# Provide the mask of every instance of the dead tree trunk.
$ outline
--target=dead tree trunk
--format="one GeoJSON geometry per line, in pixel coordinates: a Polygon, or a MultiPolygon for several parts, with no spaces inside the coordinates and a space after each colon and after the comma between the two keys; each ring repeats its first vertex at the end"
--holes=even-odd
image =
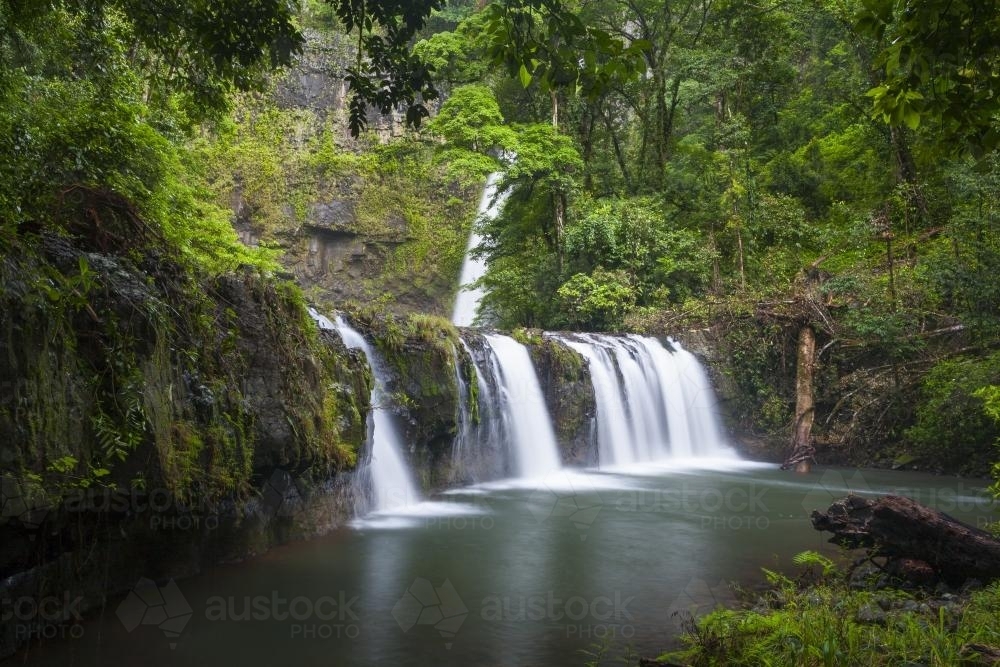
{"type": "Polygon", "coordinates": [[[868,548],[872,557],[887,557],[890,562],[919,561],[927,564],[939,577],[954,585],[971,578],[987,581],[1000,578],[1000,542],[990,534],[904,497],[890,495],[871,500],[851,495],[833,503],[825,513],[813,511],[812,522],[815,529],[833,533],[832,543],[851,548],[868,548]]]}
{"type": "Polygon", "coordinates": [[[809,324],[804,324],[799,331],[797,350],[796,381],[796,399],[795,416],[792,437],[792,452],[782,465],[782,469],[794,468],[796,472],[808,472],[813,461],[815,453],[812,443],[812,428],[815,416],[815,408],[813,386],[814,382],[816,337],[813,327],[809,324]]]}

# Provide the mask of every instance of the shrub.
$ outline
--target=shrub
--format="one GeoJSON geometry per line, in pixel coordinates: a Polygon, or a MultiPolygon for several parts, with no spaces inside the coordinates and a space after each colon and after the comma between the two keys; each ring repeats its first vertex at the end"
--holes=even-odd
{"type": "Polygon", "coordinates": [[[906,436],[920,454],[928,456],[950,468],[974,471],[985,469],[994,456],[993,443],[1000,434],[1000,426],[986,414],[982,389],[988,386],[1000,384],[1000,351],[984,358],[963,357],[939,362],[926,376],[923,383],[921,400],[917,408],[917,423],[906,432],[906,436]]]}

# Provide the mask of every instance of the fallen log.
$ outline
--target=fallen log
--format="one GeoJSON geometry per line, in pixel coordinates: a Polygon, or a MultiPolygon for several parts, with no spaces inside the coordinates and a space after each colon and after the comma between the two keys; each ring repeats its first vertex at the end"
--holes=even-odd
{"type": "Polygon", "coordinates": [[[850,548],[868,548],[872,557],[886,557],[891,561],[914,560],[926,562],[940,578],[951,584],[959,584],[971,578],[987,581],[1000,578],[1000,541],[988,533],[907,498],[892,495],[871,499],[850,495],[833,503],[825,513],[813,511],[811,517],[814,529],[834,533],[831,542],[850,548]]]}

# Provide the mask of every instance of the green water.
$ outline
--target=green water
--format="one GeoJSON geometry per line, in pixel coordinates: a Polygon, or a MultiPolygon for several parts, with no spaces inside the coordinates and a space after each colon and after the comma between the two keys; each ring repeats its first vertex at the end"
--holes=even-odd
{"type": "Polygon", "coordinates": [[[337,530],[319,540],[286,546],[242,564],[219,567],[178,584],[191,616],[166,633],[155,617],[114,601],[102,617],[83,623],[76,638],[51,642],[24,655],[31,664],[74,665],[412,665],[583,665],[586,651],[606,639],[619,654],[627,648],[648,657],[671,645],[682,612],[700,611],[733,598],[726,581],[760,582],[760,566],[792,571],[791,556],[807,548],[838,554],[807,521],[810,510],[824,507],[850,489],[865,493],[900,492],[975,525],[995,519],[996,510],[981,482],[913,473],[825,469],[803,476],[749,464],[713,470],[648,468],[630,473],[566,473],[533,486],[498,484],[453,492],[407,516],[386,517],[337,530]]]}

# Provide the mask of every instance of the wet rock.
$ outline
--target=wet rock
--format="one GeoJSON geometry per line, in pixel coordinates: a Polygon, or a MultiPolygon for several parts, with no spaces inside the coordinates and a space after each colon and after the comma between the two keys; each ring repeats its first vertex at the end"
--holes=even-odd
{"type": "Polygon", "coordinates": [[[975,591],[981,590],[983,588],[983,584],[980,580],[976,579],[969,579],[962,585],[961,590],[961,594],[965,595],[975,591]]]}
{"type": "Polygon", "coordinates": [[[857,613],[855,619],[858,623],[869,624],[885,625],[886,621],[886,615],[880,608],[873,606],[867,605],[860,608],[857,613]]]}
{"type": "Polygon", "coordinates": [[[598,463],[596,428],[596,399],[588,367],[583,357],[574,350],[558,340],[539,337],[530,341],[528,346],[556,432],[556,439],[560,446],[563,463],[570,465],[594,465],[598,463]]]}
{"type": "Polygon", "coordinates": [[[865,561],[852,570],[849,579],[849,587],[854,590],[867,590],[874,587],[876,582],[882,573],[879,568],[869,561],[865,561]]]}

